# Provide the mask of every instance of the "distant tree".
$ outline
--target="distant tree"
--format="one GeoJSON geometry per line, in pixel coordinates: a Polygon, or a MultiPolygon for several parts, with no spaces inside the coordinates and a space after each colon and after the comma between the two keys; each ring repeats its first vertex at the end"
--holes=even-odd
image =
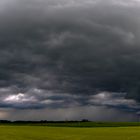
{"type": "Polygon", "coordinates": [[[87,119],[82,119],[81,122],[89,122],[89,120],[87,119]]]}

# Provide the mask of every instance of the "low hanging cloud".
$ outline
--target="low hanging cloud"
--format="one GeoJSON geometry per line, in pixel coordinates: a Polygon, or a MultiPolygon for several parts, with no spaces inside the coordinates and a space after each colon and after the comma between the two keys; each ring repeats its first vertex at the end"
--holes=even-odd
{"type": "Polygon", "coordinates": [[[53,109],[53,110],[76,107],[83,107],[87,106],[111,108],[117,110],[127,112],[139,112],[140,93],[140,54],[139,42],[140,30],[140,2],[137,0],[110,0],[69,0],[71,1],[63,0],[1,0],[0,3],[0,107],[6,109],[24,110],[33,109],[53,109]]]}

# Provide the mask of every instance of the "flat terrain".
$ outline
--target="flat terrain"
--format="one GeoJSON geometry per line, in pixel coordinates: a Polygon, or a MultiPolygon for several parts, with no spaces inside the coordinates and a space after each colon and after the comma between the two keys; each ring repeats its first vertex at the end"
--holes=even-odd
{"type": "Polygon", "coordinates": [[[131,126],[132,127],[101,127],[89,128],[71,127],[57,127],[39,126],[11,126],[1,125],[0,128],[0,140],[140,140],[140,128],[139,126],[135,127],[131,126]]]}

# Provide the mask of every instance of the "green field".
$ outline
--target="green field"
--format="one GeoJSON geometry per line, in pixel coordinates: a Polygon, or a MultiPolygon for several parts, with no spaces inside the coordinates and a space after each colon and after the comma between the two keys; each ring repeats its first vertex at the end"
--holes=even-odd
{"type": "Polygon", "coordinates": [[[4,126],[0,126],[0,140],[140,140],[140,128],[139,126],[135,127],[104,127],[86,128],[68,127],[56,127],[38,126],[8,126],[2,125],[4,126]]]}

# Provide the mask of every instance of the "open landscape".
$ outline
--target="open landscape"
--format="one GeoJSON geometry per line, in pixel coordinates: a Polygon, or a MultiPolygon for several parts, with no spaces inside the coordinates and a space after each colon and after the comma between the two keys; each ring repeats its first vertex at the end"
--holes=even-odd
{"type": "Polygon", "coordinates": [[[0,0],[0,140],[140,140],[140,0],[0,0]]]}
{"type": "Polygon", "coordinates": [[[54,123],[49,124],[49,126],[46,124],[1,124],[0,127],[0,138],[3,140],[139,140],[140,138],[140,126],[137,126],[140,124],[132,123],[106,123],[100,123],[97,128],[97,123],[93,123],[88,122],[88,126],[87,123],[81,123],[81,125],[77,124],[79,123],[72,124],[73,126],[74,127],[69,127],[71,123],[54,123]],[[90,127],[88,127],[89,125],[90,123],[90,127]],[[63,124],[63,127],[59,127],[62,126],[63,124]],[[53,126],[50,125],[52,124],[53,126]],[[136,126],[131,126],[134,125],[136,126]],[[115,127],[118,126],[120,127],[115,127]]]}

